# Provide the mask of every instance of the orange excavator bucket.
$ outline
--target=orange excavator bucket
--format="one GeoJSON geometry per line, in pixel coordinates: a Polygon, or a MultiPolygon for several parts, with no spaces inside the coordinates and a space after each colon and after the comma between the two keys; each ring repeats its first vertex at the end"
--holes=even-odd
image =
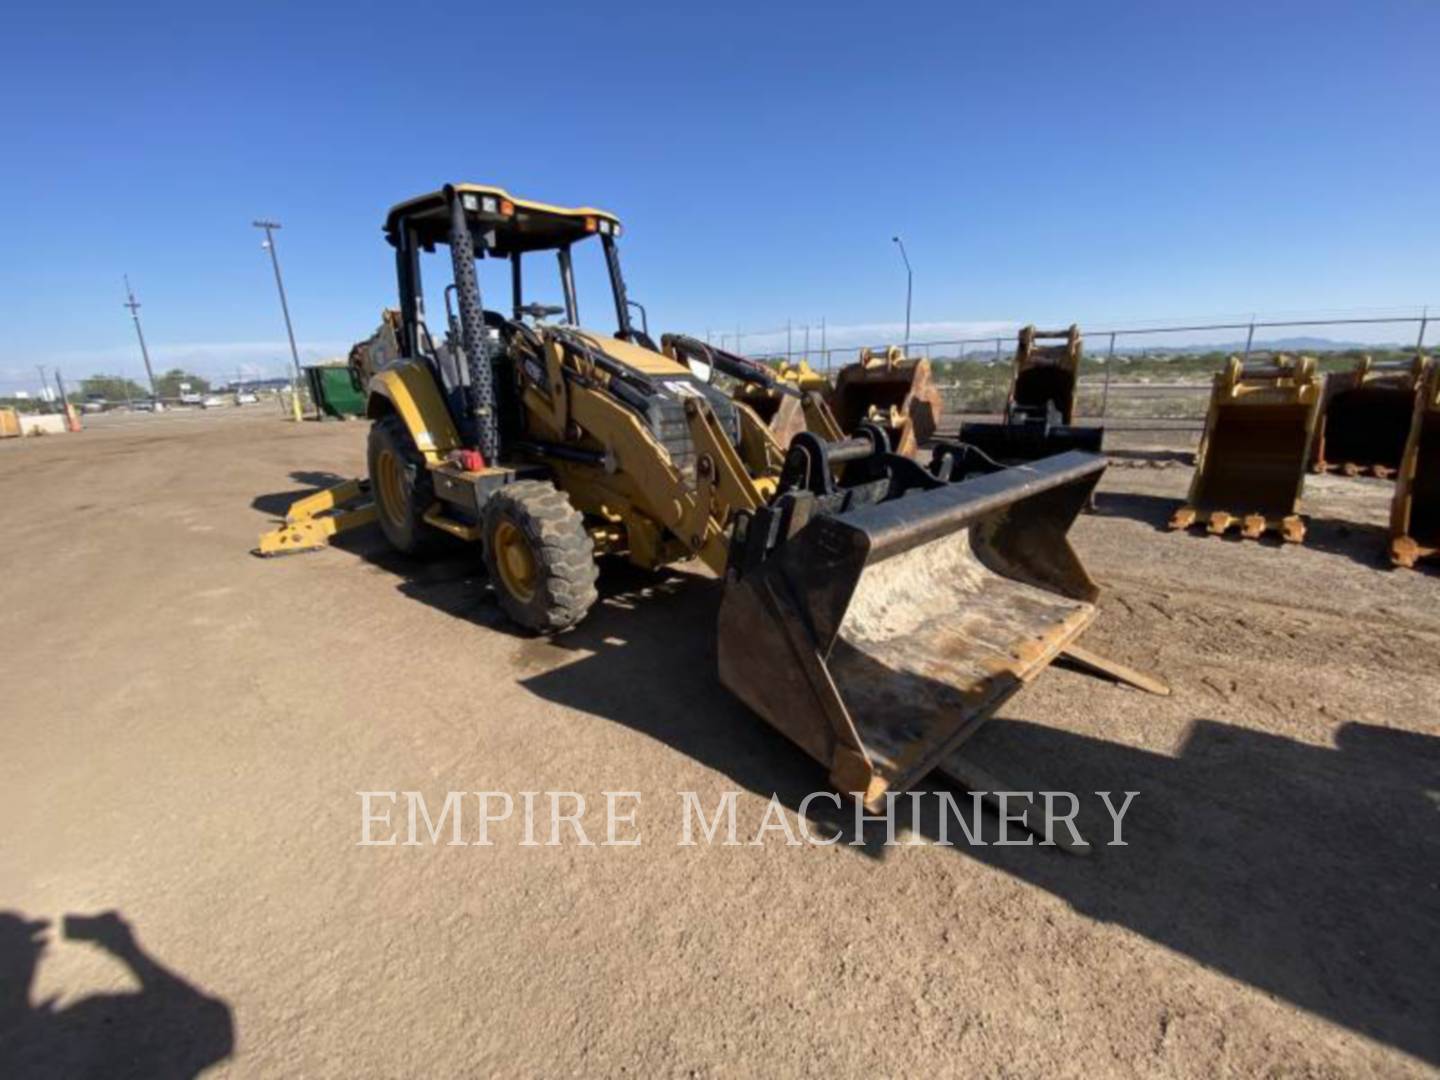
{"type": "Polygon", "coordinates": [[[1440,554],[1440,362],[1421,360],[1422,371],[1415,399],[1411,425],[1397,476],[1391,516],[1391,558],[1396,565],[1411,567],[1422,557],[1440,554]]]}
{"type": "Polygon", "coordinates": [[[943,409],[941,396],[933,381],[931,364],[923,358],[906,358],[900,348],[892,346],[882,352],[863,349],[858,360],[840,370],[829,404],[841,431],[852,434],[866,421],[877,424],[884,430],[894,453],[912,456],[933,437],[939,425],[943,409]]]}
{"type": "Polygon", "coordinates": [[[1298,542],[1304,539],[1305,527],[1297,512],[1321,395],[1321,385],[1314,358],[1278,356],[1273,360],[1247,365],[1234,356],[1216,376],[1187,503],[1173,515],[1169,527],[1177,529],[1205,523],[1210,533],[1219,535],[1238,524],[1244,537],[1256,538],[1268,531],[1277,531],[1286,541],[1298,542]]]}
{"type": "Polygon", "coordinates": [[[1375,364],[1367,355],[1351,371],[1328,374],[1311,455],[1311,471],[1322,473],[1333,470],[1352,476],[1367,474],[1389,479],[1399,470],[1415,410],[1416,395],[1422,381],[1425,361],[1418,355],[1413,361],[1375,364]]]}

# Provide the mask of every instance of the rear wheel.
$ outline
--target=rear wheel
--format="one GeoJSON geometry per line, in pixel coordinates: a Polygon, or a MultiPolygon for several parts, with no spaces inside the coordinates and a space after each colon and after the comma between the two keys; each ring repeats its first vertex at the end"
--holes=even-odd
{"type": "Polygon", "coordinates": [[[423,516],[435,500],[432,481],[423,458],[399,416],[389,415],[372,424],[368,442],[368,463],[372,497],[375,501],[379,523],[388,541],[396,550],[415,557],[423,557],[434,553],[443,541],[443,535],[423,521],[423,516]]]}
{"type": "Polygon", "coordinates": [[[546,481],[520,481],[503,487],[488,499],[484,512],[485,559],[488,573],[504,612],[521,627],[538,632],[556,632],[570,628],[582,619],[598,597],[595,585],[597,574],[593,542],[580,515],[561,491],[546,481]]]}

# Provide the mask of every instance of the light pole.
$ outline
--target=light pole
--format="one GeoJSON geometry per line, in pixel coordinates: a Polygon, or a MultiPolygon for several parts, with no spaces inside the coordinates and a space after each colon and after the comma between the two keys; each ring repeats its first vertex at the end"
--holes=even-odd
{"type": "Polygon", "coordinates": [[[292,397],[292,409],[297,420],[302,416],[299,401],[300,388],[303,383],[303,375],[300,364],[276,248],[272,232],[282,227],[280,223],[266,219],[252,221],[253,226],[264,231],[266,238],[261,244],[269,253],[271,260],[285,322],[295,375],[295,387],[292,397]]]}
{"type": "Polygon", "coordinates": [[[159,397],[146,344],[138,315],[138,311],[141,305],[136,299],[128,279],[128,275],[124,276],[127,294],[127,300],[123,306],[130,310],[137,334],[150,387],[152,402],[158,402],[159,397]]]}
{"type": "Polygon", "coordinates": [[[898,246],[907,271],[907,285],[904,350],[908,355],[911,327],[911,306],[913,291],[913,273],[902,238],[897,235],[891,238],[898,246]]]}

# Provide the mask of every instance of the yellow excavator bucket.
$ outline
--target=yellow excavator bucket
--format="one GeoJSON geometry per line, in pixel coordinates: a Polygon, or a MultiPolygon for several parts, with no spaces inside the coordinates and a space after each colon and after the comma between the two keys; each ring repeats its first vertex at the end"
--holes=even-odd
{"type": "Polygon", "coordinates": [[[1350,371],[1327,375],[1311,456],[1311,470],[1320,474],[1334,469],[1352,477],[1366,473],[1385,479],[1397,473],[1414,417],[1416,395],[1422,381],[1424,362],[1418,355],[1413,361],[1377,364],[1367,355],[1350,371]]]}
{"type": "Polygon", "coordinates": [[[1306,529],[1297,512],[1321,396],[1321,385],[1314,358],[1279,356],[1270,361],[1245,366],[1238,357],[1230,357],[1225,369],[1216,376],[1187,503],[1173,515],[1169,527],[1179,529],[1203,522],[1212,534],[1220,535],[1238,523],[1243,536],[1256,539],[1268,531],[1276,531],[1288,542],[1301,542],[1306,529]]]}
{"type": "Polygon", "coordinates": [[[863,349],[858,361],[840,369],[829,404],[841,431],[855,432],[863,421],[873,422],[885,430],[893,452],[908,456],[914,454],[936,433],[943,411],[942,397],[933,381],[930,361],[920,358],[906,358],[900,348],[892,346],[883,352],[863,349]]]}
{"type": "MultiPolygon", "coordinates": [[[[778,386],[767,386],[756,383],[739,382],[733,392],[734,399],[750,407],[770,430],[781,447],[787,447],[794,435],[807,429],[803,397],[787,393],[778,386]]],[[[818,393],[824,396],[832,392],[829,380],[802,359],[798,363],[782,362],[774,374],[776,383],[797,389],[803,394],[818,393]]]]}
{"type": "Polygon", "coordinates": [[[1412,422],[1398,472],[1391,517],[1391,556],[1394,564],[1411,568],[1419,558],[1440,553],[1440,362],[1421,361],[1422,372],[1412,414],[1412,422]]]}
{"type": "Polygon", "coordinates": [[[1084,341],[1077,325],[1072,324],[1063,331],[1039,331],[1033,324],[1020,329],[1007,413],[1043,418],[1052,411],[1060,425],[1072,425],[1084,341]],[[1042,345],[1037,343],[1046,340],[1060,341],[1058,345],[1042,345]]]}
{"type": "MultiPolygon", "coordinates": [[[[775,528],[788,532],[769,557],[748,568],[731,566],[719,618],[718,655],[721,681],[757,713],[827,768],[837,791],[862,793],[871,808],[883,803],[885,791],[909,789],[949,757],[982,722],[1061,654],[1095,617],[1097,590],[1067,540],[1068,530],[1106,468],[1103,457],[1072,451],[1033,463],[855,508],[808,514],[801,502],[775,528]]],[[[752,536],[736,536],[741,548],[758,541],[752,536]]]]}

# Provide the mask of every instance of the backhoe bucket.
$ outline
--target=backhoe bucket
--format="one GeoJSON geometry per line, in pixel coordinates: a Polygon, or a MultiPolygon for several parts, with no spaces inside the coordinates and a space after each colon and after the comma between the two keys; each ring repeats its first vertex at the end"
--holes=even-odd
{"type": "Polygon", "coordinates": [[[1052,413],[1058,414],[1054,422],[1065,427],[1072,424],[1083,349],[1083,339],[1078,327],[1073,324],[1064,330],[1042,331],[1030,324],[1019,331],[1011,387],[1006,409],[1007,419],[1014,420],[1020,417],[1041,421],[1052,413]],[[1041,345],[1046,340],[1061,342],[1056,345],[1041,345]]]}
{"type": "Polygon", "coordinates": [[[1440,555],[1440,362],[1424,361],[1413,413],[1412,423],[1397,477],[1391,517],[1391,558],[1396,565],[1412,567],[1420,557],[1440,555]]]}
{"type": "Polygon", "coordinates": [[[961,424],[959,441],[975,448],[998,464],[1017,464],[1073,450],[1100,453],[1104,435],[1103,427],[1074,425],[1075,402],[1084,342],[1076,324],[1059,331],[1040,331],[1030,324],[1019,331],[1010,389],[1002,422],[968,421],[961,424]],[[1055,345],[1038,344],[1048,340],[1061,342],[1055,345]]]}
{"type": "Polygon", "coordinates": [[[911,788],[970,736],[983,721],[1052,662],[1094,618],[1097,590],[1067,540],[1068,530],[1101,476],[1106,462],[1095,455],[1074,452],[849,511],[817,514],[791,532],[760,565],[728,580],[719,618],[719,669],[722,682],[761,716],[826,767],[837,791],[863,793],[867,806],[883,805],[885,791],[911,788]]]}
{"type": "Polygon", "coordinates": [[[1298,542],[1304,539],[1305,527],[1297,512],[1322,390],[1313,358],[1281,358],[1248,367],[1232,356],[1223,372],[1217,373],[1187,503],[1171,517],[1170,528],[1180,529],[1203,522],[1210,533],[1220,535],[1238,523],[1245,538],[1256,538],[1273,529],[1286,541],[1298,542]]]}
{"type": "Polygon", "coordinates": [[[873,422],[885,429],[892,451],[907,456],[914,455],[922,445],[932,438],[939,425],[943,409],[941,396],[933,381],[930,361],[920,358],[905,358],[901,349],[892,346],[882,354],[868,349],[862,350],[859,361],[841,368],[829,403],[842,432],[853,433],[865,421],[873,422]]]}
{"type": "Polygon", "coordinates": [[[1398,471],[1415,411],[1416,394],[1422,381],[1423,361],[1419,356],[1412,362],[1377,365],[1367,355],[1350,371],[1327,375],[1311,458],[1311,470],[1320,474],[1335,469],[1353,477],[1364,473],[1385,478],[1392,477],[1398,471]]]}

